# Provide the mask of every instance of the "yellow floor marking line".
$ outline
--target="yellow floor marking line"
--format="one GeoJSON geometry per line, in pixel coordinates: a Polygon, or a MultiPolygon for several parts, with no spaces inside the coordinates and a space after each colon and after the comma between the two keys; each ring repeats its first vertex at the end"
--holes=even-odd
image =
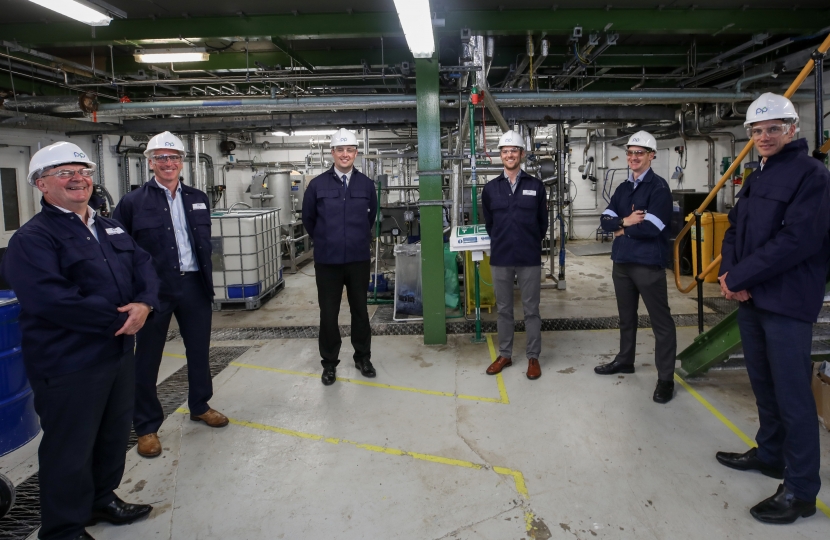
{"type": "MultiPolygon", "coordinates": [[[[457,394],[439,391],[407,387],[347,378],[337,377],[337,381],[353,384],[378,388],[430,395],[448,397],[454,397],[460,399],[493,403],[510,403],[506,399],[506,391],[503,391],[503,381],[500,386],[500,398],[493,398],[487,397],[457,394]]],[[[315,378],[319,378],[320,374],[318,373],[303,372],[263,366],[233,361],[228,365],[239,367],[276,373],[315,378]]]]}
{"type": "MultiPolygon", "coordinates": [[[[501,402],[505,404],[509,404],[509,400],[503,378],[502,373],[497,373],[496,378],[498,387],[501,398],[501,402]]],[[[497,356],[493,342],[492,334],[487,334],[486,337],[491,359],[491,363],[497,359],[497,356]]]]}
{"type": "Polygon", "coordinates": [[[188,358],[185,355],[172,353],[165,353],[167,352],[163,353],[163,356],[173,357],[176,358],[184,359],[188,358]]]}
{"type": "MultiPolygon", "coordinates": [[[[383,454],[398,456],[407,456],[417,460],[477,470],[487,469],[487,466],[473,462],[429,454],[408,451],[382,446],[360,443],[346,439],[326,437],[322,435],[312,434],[265,424],[229,418],[229,422],[232,424],[259,430],[310,440],[320,441],[332,444],[350,444],[360,449],[383,454]]],[[[523,475],[520,471],[502,467],[492,467],[492,470],[498,474],[512,477],[517,492],[525,499],[530,499],[523,475]]],[[[189,414],[189,408],[177,408],[176,412],[182,414],[189,414]]]]}
{"type": "MultiPolygon", "coordinates": [[[[752,448],[757,446],[756,442],[744,433],[733,423],[721,413],[710,403],[704,398],[685,381],[679,375],[675,374],[674,377],[677,382],[687,390],[690,394],[745,443],[752,448]]],[[[830,507],[818,498],[816,501],[816,507],[822,511],[830,519],[830,507]]]]}

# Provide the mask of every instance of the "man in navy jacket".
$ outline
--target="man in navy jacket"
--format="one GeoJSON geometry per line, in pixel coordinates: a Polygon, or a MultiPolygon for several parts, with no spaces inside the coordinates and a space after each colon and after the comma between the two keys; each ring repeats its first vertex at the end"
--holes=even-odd
{"type": "Polygon", "coordinates": [[[528,362],[527,378],[534,380],[541,376],[541,368],[538,360],[541,352],[541,321],[539,310],[541,283],[541,266],[542,242],[549,224],[545,189],[541,181],[521,170],[525,147],[521,135],[511,130],[503,134],[499,142],[500,156],[504,166],[504,173],[487,183],[482,191],[482,202],[486,229],[491,239],[491,255],[490,259],[498,316],[497,324],[499,344],[499,356],[486,370],[487,374],[494,375],[511,365],[514,333],[514,277],[519,285],[524,313],[527,338],[526,351],[528,362]]]}
{"type": "Polygon", "coordinates": [[[673,379],[676,355],[676,328],[669,309],[665,269],[669,251],[669,227],[673,206],[670,188],[665,180],[654,173],[650,166],[655,156],[656,142],[652,135],[643,130],[629,137],[626,154],[630,171],[628,180],[617,188],[601,218],[601,227],[615,236],[612,248],[613,269],[612,273],[620,320],[620,351],[612,362],[595,367],[596,374],[634,373],[639,300],[641,296],[648,311],[655,337],[655,363],[658,373],[658,380],[653,396],[655,402],[665,404],[673,398],[674,383],[673,379]]]}
{"type": "Polygon", "coordinates": [[[138,437],[138,453],[145,457],[156,457],[163,451],[157,433],[164,420],[163,408],[157,396],[156,388],[159,370],[171,318],[175,314],[186,350],[188,373],[188,402],[191,420],[205,422],[208,426],[218,428],[228,425],[228,419],[208,405],[213,390],[209,364],[209,351],[213,294],[211,252],[211,206],[206,193],[182,183],[180,179],[185,151],[181,140],[169,132],[163,132],[150,139],[145,153],[155,176],[144,185],[124,196],[118,204],[113,215],[140,246],[152,255],[153,264],[161,280],[159,313],[137,335],[136,358],[137,375],[134,428],[138,437]]]}
{"type": "Polygon", "coordinates": [[[758,520],[770,523],[789,523],[816,513],[816,497],[820,489],[819,464],[820,451],[816,408],[811,388],[812,365],[811,360],[812,328],[823,303],[830,250],[830,174],[823,164],[808,156],[806,140],[793,140],[798,117],[791,102],[783,96],[767,93],[758,98],[748,109],[745,126],[762,159],[761,166],[740,191],[740,198],[729,214],[730,226],[723,241],[720,283],[723,296],[739,301],[738,321],[748,373],[757,402],[760,426],[756,436],[758,446],[742,454],[718,452],[716,458],[725,466],[741,470],[756,470],[768,476],[784,480],[776,494],[753,507],[750,512],[758,520]]]}
{"type": "Polygon", "coordinates": [[[11,239],[0,272],[11,285],[21,305],[22,353],[44,434],[38,450],[41,515],[40,539],[90,539],[83,527],[101,520],[117,524],[129,523],[151,512],[151,506],[124,503],[114,493],[122,478],[132,416],[135,374],[133,350],[134,338],[152,310],[158,308],[158,280],[148,254],[115,221],[98,215],[88,205],[95,166],[75,144],[60,142],[41,149],[31,159],[28,182],[42,192],[42,211],[19,229],[11,239]]]}
{"type": "Polygon", "coordinates": [[[302,217],[303,224],[314,242],[314,255],[320,317],[319,348],[323,366],[322,383],[329,386],[335,382],[341,342],[338,321],[342,293],[345,285],[351,316],[351,342],[354,348],[355,365],[365,377],[376,377],[376,372],[371,362],[371,332],[367,304],[367,290],[370,274],[370,260],[371,228],[376,216],[377,199],[374,182],[352,166],[359,150],[357,140],[353,133],[341,128],[332,136],[330,144],[335,166],[310,181],[303,200],[302,217]]]}

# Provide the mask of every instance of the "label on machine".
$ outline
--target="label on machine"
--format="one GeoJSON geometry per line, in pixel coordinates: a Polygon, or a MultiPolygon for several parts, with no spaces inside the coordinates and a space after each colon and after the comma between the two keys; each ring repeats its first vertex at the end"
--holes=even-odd
{"type": "Polygon", "coordinates": [[[490,247],[490,237],[487,232],[484,224],[477,225],[465,225],[453,227],[450,239],[450,250],[455,252],[462,251],[489,251],[490,247]]]}

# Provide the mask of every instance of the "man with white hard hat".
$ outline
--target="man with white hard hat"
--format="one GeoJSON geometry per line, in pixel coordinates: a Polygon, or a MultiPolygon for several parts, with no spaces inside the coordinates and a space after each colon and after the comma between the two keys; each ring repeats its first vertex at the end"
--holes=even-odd
{"type": "Polygon", "coordinates": [[[676,356],[676,330],[668,302],[666,271],[669,249],[670,223],[673,205],[670,189],[666,181],[650,168],[655,157],[656,141],[649,132],[639,131],[630,137],[626,146],[627,161],[630,170],[628,180],[616,189],[606,210],[602,213],[600,223],[603,230],[615,233],[611,257],[614,263],[612,273],[620,321],[620,350],[613,361],[593,368],[597,374],[606,375],[621,373],[634,373],[639,300],[642,298],[648,312],[655,338],[655,364],[659,378],[652,398],[656,403],[665,404],[673,398],[674,384],[673,380],[676,356]]]}
{"type": "Polygon", "coordinates": [[[499,346],[499,356],[486,370],[487,374],[494,375],[511,365],[514,334],[514,277],[519,285],[527,334],[526,355],[528,362],[527,378],[533,380],[542,376],[539,361],[541,350],[541,320],[539,311],[541,284],[542,243],[549,225],[545,188],[541,181],[521,169],[524,158],[525,144],[520,134],[511,130],[504,133],[499,140],[500,155],[505,171],[486,184],[482,193],[482,203],[486,229],[491,239],[491,251],[490,262],[498,315],[497,323],[499,346]]]}
{"type": "Polygon", "coordinates": [[[213,291],[211,253],[211,204],[205,193],[182,182],[180,177],[186,153],[182,141],[170,132],[163,132],[151,138],[144,153],[154,174],[149,182],[125,195],[117,205],[114,216],[143,248],[150,253],[161,281],[159,297],[161,306],[153,321],[147,324],[137,336],[136,359],[137,372],[134,428],[138,437],[137,452],[144,457],[157,457],[163,450],[157,433],[164,420],[164,413],[156,391],[159,369],[171,319],[175,315],[186,350],[188,374],[188,400],[190,419],[218,429],[229,424],[228,418],[208,405],[213,393],[209,362],[209,350],[213,291]]]}
{"type": "Polygon", "coordinates": [[[717,452],[716,457],[721,464],[737,470],[754,470],[783,481],[775,494],[750,509],[751,514],[762,522],[782,524],[816,513],[816,497],[820,488],[820,450],[816,407],[811,388],[812,365],[811,360],[812,328],[822,307],[830,250],[830,174],[821,162],[809,156],[805,139],[794,140],[798,116],[790,100],[780,95],[766,92],[749,106],[744,125],[761,158],[761,167],[748,178],[739,194],[740,198],[729,214],[730,226],[723,241],[720,283],[723,296],[739,301],[738,322],[748,375],[756,398],[760,426],[756,436],[757,447],[743,453],[717,452]]]}
{"type": "Polygon", "coordinates": [[[354,348],[355,367],[366,377],[376,377],[376,372],[371,362],[371,332],[367,304],[367,290],[370,274],[371,225],[375,222],[377,199],[374,182],[353,167],[358,151],[358,142],[353,132],[341,128],[331,136],[330,147],[334,164],[331,169],[314,178],[309,184],[303,199],[302,222],[314,242],[314,254],[320,316],[319,349],[323,365],[322,383],[329,386],[335,382],[341,342],[338,322],[342,293],[345,285],[351,316],[351,342],[354,348]]]}
{"type": "Polygon", "coordinates": [[[101,521],[124,525],[150,513],[152,506],[125,503],[113,493],[121,482],[132,417],[135,387],[134,336],[142,327],[153,309],[158,309],[158,280],[148,253],[141,249],[116,221],[100,216],[88,205],[93,189],[92,177],[96,166],[77,145],[61,141],[37,151],[30,161],[28,181],[42,193],[42,210],[12,236],[0,270],[13,289],[21,305],[20,321],[23,358],[44,433],[38,450],[41,524],[39,539],[90,539],[83,527],[101,521]]]}

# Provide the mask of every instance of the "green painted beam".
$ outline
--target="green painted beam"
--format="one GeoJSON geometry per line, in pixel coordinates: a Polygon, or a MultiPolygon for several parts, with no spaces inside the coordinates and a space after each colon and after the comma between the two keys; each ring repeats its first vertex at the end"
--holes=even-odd
{"type": "Polygon", "coordinates": [[[737,309],[716,325],[695,338],[692,344],[677,355],[677,359],[681,360],[681,367],[676,370],[677,374],[684,378],[704,373],[716,364],[726,360],[729,355],[741,348],[741,339],[737,321],[737,309]]]}
{"type": "MultiPolygon", "coordinates": [[[[444,286],[443,229],[443,209],[440,205],[420,206],[422,273],[422,290],[424,317],[424,344],[447,344],[444,286]]],[[[437,59],[415,59],[416,72],[418,143],[418,169],[425,171],[433,171],[441,169],[440,114],[439,107],[439,67],[437,59]]],[[[441,201],[443,197],[442,186],[442,177],[438,175],[419,175],[420,201],[441,201]]]]}
{"type": "Polygon", "coordinates": [[[273,44],[285,54],[305,68],[310,72],[314,72],[314,66],[308,62],[300,55],[296,53],[286,41],[276,36],[272,36],[271,40],[273,44]]]}
{"type": "MultiPolygon", "coordinates": [[[[607,11],[595,9],[564,9],[560,10],[452,11],[443,14],[447,26],[436,30],[438,36],[457,36],[461,27],[496,35],[522,35],[532,32],[545,32],[551,35],[570,35],[574,26],[583,26],[583,32],[602,31],[609,25],[611,31],[623,34],[750,34],[764,32],[775,34],[804,34],[814,32],[830,24],[830,10],[814,9],[795,10],[785,9],[714,10],[710,9],[624,9],[607,11]]],[[[345,14],[341,13],[198,18],[144,19],[116,19],[109,26],[96,28],[94,38],[89,26],[75,22],[32,24],[0,25],[0,39],[34,45],[77,45],[104,44],[137,45],[162,42],[178,42],[182,37],[191,40],[225,38],[269,38],[276,35],[284,39],[302,39],[401,36],[402,31],[395,11],[345,14]]]]}

